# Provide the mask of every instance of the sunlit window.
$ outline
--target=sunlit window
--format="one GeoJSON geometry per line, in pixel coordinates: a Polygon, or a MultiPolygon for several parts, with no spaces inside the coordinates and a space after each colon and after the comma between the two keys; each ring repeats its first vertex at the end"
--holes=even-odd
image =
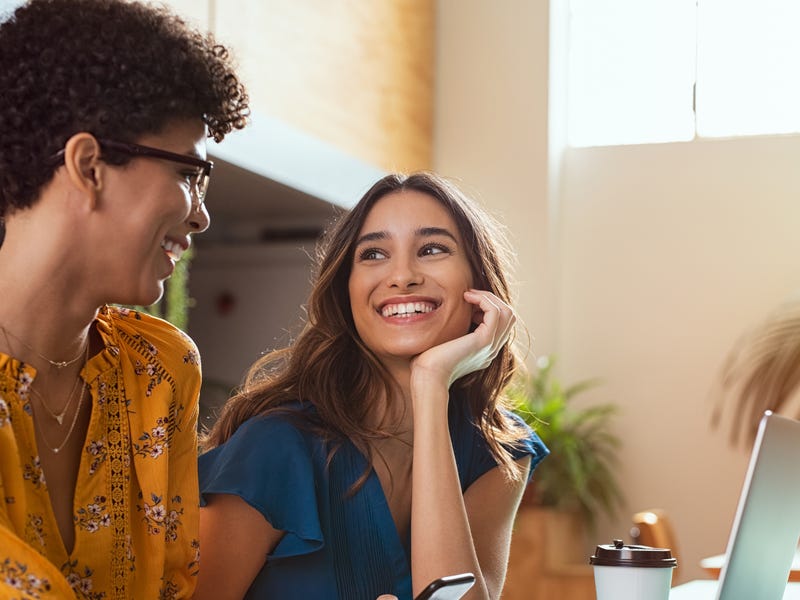
{"type": "Polygon", "coordinates": [[[709,137],[800,132],[800,0],[567,0],[570,8],[568,63],[568,139],[571,146],[583,146],[688,141],[697,135],[709,137]]]}
{"type": "Polygon", "coordinates": [[[800,3],[796,0],[701,0],[698,13],[697,133],[703,136],[723,136],[800,132],[800,3]]]}

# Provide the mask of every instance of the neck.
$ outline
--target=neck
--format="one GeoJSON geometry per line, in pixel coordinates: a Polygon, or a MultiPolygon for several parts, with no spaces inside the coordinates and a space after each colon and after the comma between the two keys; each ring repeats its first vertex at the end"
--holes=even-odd
{"type": "MultiPolygon", "coordinates": [[[[36,330],[24,329],[25,333],[16,333],[0,321],[0,350],[22,362],[33,366],[38,373],[44,373],[60,379],[80,372],[88,357],[90,349],[90,329],[88,325],[69,338],[62,332],[44,327],[41,322],[36,330]]],[[[19,323],[13,322],[19,331],[23,331],[19,323]]]]}
{"type": "Polygon", "coordinates": [[[391,392],[388,397],[384,394],[376,401],[372,403],[368,425],[372,427],[382,429],[402,437],[406,435],[412,436],[413,426],[413,412],[410,393],[410,363],[405,360],[405,367],[400,362],[390,365],[383,363],[387,369],[392,380],[391,392]]]}
{"type": "Polygon", "coordinates": [[[393,393],[397,398],[397,400],[406,403],[410,403],[411,360],[403,358],[387,358],[383,357],[379,360],[389,374],[394,383],[393,388],[393,393]]]}
{"type": "Polygon", "coordinates": [[[81,283],[75,278],[63,276],[63,269],[56,266],[48,267],[46,261],[37,259],[35,251],[33,260],[24,265],[31,253],[17,248],[6,240],[0,248],[0,292],[4,300],[0,305],[0,325],[10,333],[10,349],[4,335],[0,335],[0,343],[6,351],[22,354],[34,364],[44,362],[40,357],[35,361],[35,352],[55,361],[70,360],[85,347],[89,327],[96,316],[99,307],[81,297],[81,283]]]}

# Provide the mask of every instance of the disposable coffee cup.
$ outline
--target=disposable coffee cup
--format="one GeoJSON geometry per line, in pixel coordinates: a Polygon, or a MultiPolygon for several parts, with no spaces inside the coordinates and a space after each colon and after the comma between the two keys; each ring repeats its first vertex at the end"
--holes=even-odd
{"type": "Polygon", "coordinates": [[[671,586],[673,570],[677,565],[677,561],[672,555],[670,549],[659,548],[637,545],[625,545],[622,540],[613,540],[612,544],[596,546],[595,554],[590,558],[590,563],[593,567],[597,600],[668,600],[671,586]]]}

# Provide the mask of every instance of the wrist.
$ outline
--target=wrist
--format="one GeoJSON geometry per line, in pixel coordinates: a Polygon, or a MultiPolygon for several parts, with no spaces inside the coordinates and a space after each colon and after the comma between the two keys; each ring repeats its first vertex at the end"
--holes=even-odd
{"type": "Polygon", "coordinates": [[[447,397],[449,393],[449,381],[445,374],[434,370],[430,370],[423,368],[413,368],[410,379],[410,389],[412,398],[431,397],[447,397]]]}
{"type": "Polygon", "coordinates": [[[426,373],[420,373],[412,376],[410,389],[415,423],[421,422],[426,423],[433,422],[446,418],[449,399],[449,391],[446,380],[434,374],[426,373]]]}

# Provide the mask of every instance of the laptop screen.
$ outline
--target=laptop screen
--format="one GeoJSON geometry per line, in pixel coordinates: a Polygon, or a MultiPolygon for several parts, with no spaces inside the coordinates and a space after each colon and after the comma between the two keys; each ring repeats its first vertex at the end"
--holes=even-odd
{"type": "Polygon", "coordinates": [[[718,600],[782,599],[800,534],[800,422],[767,412],[761,420],[727,547],[725,564],[721,573],[718,600]]]}

